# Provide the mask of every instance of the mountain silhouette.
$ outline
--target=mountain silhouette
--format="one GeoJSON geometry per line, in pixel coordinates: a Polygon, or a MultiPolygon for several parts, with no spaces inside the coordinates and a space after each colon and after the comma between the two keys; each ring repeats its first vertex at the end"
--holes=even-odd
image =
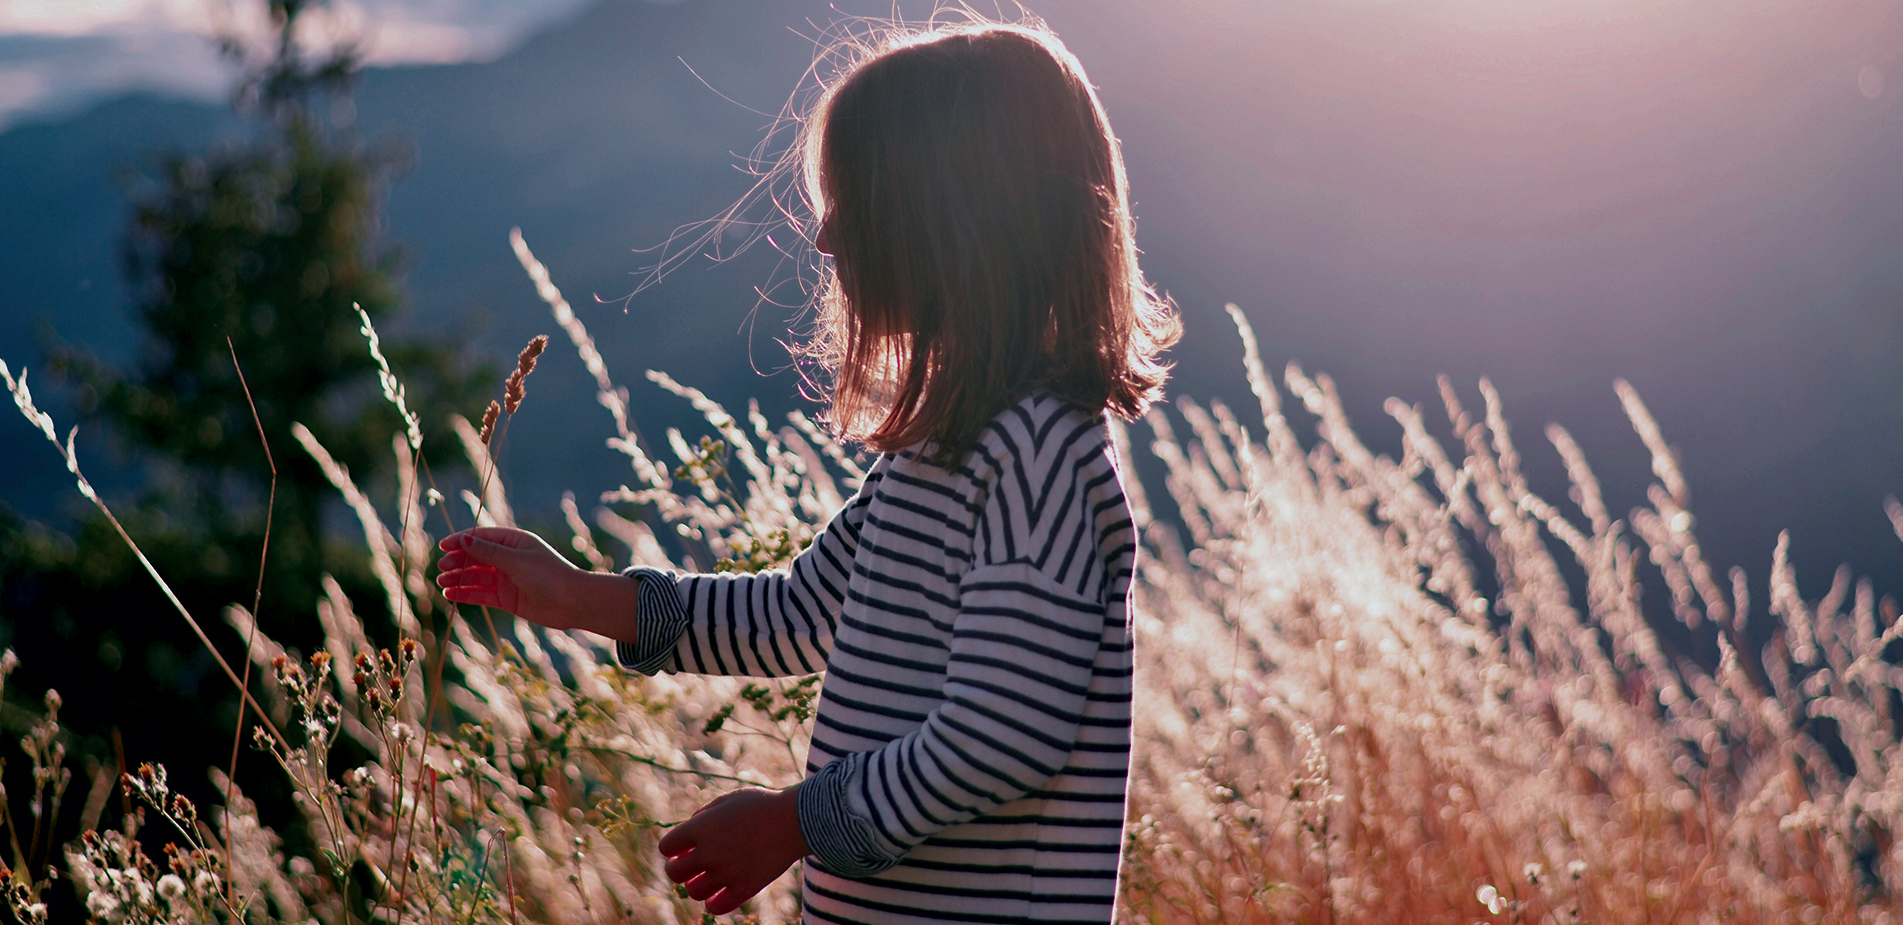
{"type": "MultiPolygon", "coordinates": [[[[1818,595],[1839,561],[1903,589],[1903,551],[1880,506],[1903,485],[1903,159],[1903,12],[1874,0],[1816,9],[1748,2],[1717,15],[1687,2],[1537,10],[1466,0],[1426,3],[1056,0],[1035,5],[1086,64],[1125,143],[1147,273],[1181,303],[1187,327],[1172,393],[1249,403],[1226,300],[1250,312],[1272,371],[1291,359],[1335,377],[1363,436],[1382,451],[1399,446],[1380,404],[1390,394],[1438,411],[1434,374],[1446,372],[1473,407],[1481,375],[1499,386],[1536,490],[1563,499],[1563,472],[1540,433],[1548,420],[1568,426],[1606,481],[1615,513],[1641,498],[1650,468],[1611,391],[1618,376],[1635,384],[1682,455],[1707,556],[1720,566],[1744,565],[1760,591],[1778,529],[1791,528],[1803,586],[1818,595]]],[[[366,138],[398,138],[415,156],[388,196],[387,233],[409,252],[407,329],[467,328],[481,347],[506,358],[534,333],[558,333],[508,250],[507,230],[518,225],[593,331],[650,438],[695,418],[641,375],[657,367],[739,409],[753,395],[773,414],[801,405],[781,347],[802,301],[789,261],[765,242],[737,260],[690,259],[655,285],[641,288],[654,244],[735,202],[754,182],[741,166],[814,58],[815,38],[847,14],[887,14],[890,3],[603,0],[488,63],[370,70],[356,94],[355,123],[366,138]]],[[[37,368],[36,323],[115,358],[130,358],[134,337],[116,252],[127,183],[159,150],[198,147],[240,130],[222,107],[132,96],[53,122],[15,126],[0,143],[0,357],[37,368]]],[[[564,487],[585,499],[628,480],[586,376],[557,339],[510,434],[506,470],[522,513],[550,512],[564,487]]],[[[72,494],[57,460],[22,421],[0,417],[1,499],[36,516],[53,516],[72,494]]]]}

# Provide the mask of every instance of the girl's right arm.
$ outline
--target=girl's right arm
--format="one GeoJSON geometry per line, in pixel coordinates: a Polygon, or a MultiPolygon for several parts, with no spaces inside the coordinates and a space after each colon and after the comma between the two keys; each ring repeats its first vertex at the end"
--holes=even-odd
{"type": "Polygon", "coordinates": [[[624,643],[616,648],[622,666],[645,673],[683,671],[702,674],[765,677],[811,674],[825,669],[869,504],[888,462],[881,457],[857,493],[803,552],[785,568],[749,574],[678,574],[640,567],[627,573],[641,580],[637,643],[624,643]]]}
{"type": "Polygon", "coordinates": [[[816,673],[825,667],[869,500],[884,470],[883,458],[870,472],[860,490],[788,568],[751,574],[681,575],[653,568],[630,569],[625,577],[577,569],[534,534],[514,528],[486,527],[463,531],[443,540],[438,581],[450,601],[497,607],[554,629],[586,629],[617,641],[617,657],[625,667],[651,674],[663,670],[738,676],[781,676],[816,673]]]}
{"type": "Polygon", "coordinates": [[[438,584],[451,602],[502,609],[523,618],[556,629],[582,629],[629,643],[636,642],[638,629],[637,586],[620,575],[591,572],[575,567],[534,533],[511,527],[479,527],[455,533],[438,543],[444,554],[439,560],[438,584]]]}

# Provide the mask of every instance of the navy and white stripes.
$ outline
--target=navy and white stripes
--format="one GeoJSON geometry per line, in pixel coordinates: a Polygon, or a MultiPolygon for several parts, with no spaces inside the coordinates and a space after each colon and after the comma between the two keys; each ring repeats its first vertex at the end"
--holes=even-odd
{"type": "Polygon", "coordinates": [[[1047,396],[1031,396],[999,415],[962,466],[952,472],[904,452],[880,458],[858,494],[789,569],[750,575],[670,575],[644,569],[638,645],[618,647],[628,668],[762,676],[827,671],[805,781],[799,793],[800,824],[811,851],[805,894],[807,921],[850,923],[995,922],[1108,922],[1114,900],[1129,755],[1132,650],[1126,606],[1136,539],[1102,419],[1047,396]]]}

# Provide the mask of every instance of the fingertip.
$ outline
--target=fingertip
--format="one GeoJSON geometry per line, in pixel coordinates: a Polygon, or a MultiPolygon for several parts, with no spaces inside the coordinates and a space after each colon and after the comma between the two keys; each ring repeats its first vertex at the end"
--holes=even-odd
{"type": "Polygon", "coordinates": [[[682,828],[676,827],[667,832],[658,842],[657,847],[664,857],[671,859],[681,856],[692,849],[692,841],[682,828]]]}
{"type": "Polygon", "coordinates": [[[741,901],[734,899],[735,890],[730,889],[723,889],[718,893],[708,897],[705,903],[705,909],[707,913],[717,916],[727,914],[740,906],[741,901]]]}
{"type": "Polygon", "coordinates": [[[689,880],[684,883],[690,898],[705,903],[715,898],[722,888],[720,884],[714,882],[713,878],[703,873],[689,880]]]}

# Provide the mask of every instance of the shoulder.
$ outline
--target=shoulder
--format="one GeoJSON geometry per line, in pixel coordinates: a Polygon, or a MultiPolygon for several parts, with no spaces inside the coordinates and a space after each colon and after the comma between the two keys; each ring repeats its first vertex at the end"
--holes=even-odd
{"type": "Polygon", "coordinates": [[[1029,395],[997,414],[981,434],[966,464],[980,481],[990,482],[1004,476],[1064,476],[1098,461],[1108,466],[1111,453],[1106,423],[1102,412],[1093,412],[1042,392],[1029,395]]]}
{"type": "Polygon", "coordinates": [[[1110,521],[1127,509],[1104,416],[1047,395],[1032,395],[1005,410],[993,420],[970,455],[967,470],[983,496],[977,560],[981,562],[1029,561],[1042,566],[1046,559],[1070,560],[1079,546],[1099,545],[1110,521]]]}

